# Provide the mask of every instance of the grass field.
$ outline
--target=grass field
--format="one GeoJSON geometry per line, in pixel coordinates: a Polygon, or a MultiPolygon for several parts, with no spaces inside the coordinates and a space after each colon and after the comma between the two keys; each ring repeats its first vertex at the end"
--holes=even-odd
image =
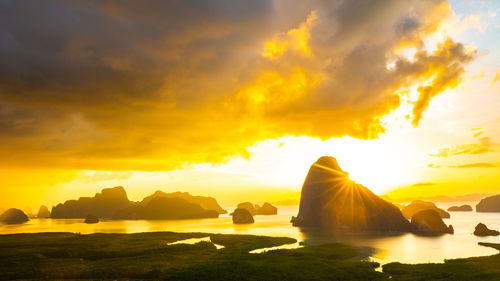
{"type": "MultiPolygon", "coordinates": [[[[297,242],[293,238],[244,235],[233,235],[192,233],[154,232],[154,233],[120,234],[94,234],[84,235],[69,233],[49,233],[0,235],[0,280],[23,279],[134,279],[173,280],[454,280],[500,280],[500,255],[486,257],[450,260],[443,264],[427,264],[409,265],[397,263],[388,264],[383,267],[384,273],[375,271],[379,264],[361,260],[369,254],[369,249],[360,249],[338,243],[312,246],[289,250],[284,249],[265,252],[260,254],[249,254],[251,250],[297,242]],[[204,237],[210,237],[211,242],[204,241],[193,244],[168,244],[176,241],[204,237]],[[213,243],[224,246],[218,250],[213,243]]],[[[500,249],[500,244],[486,244],[484,245],[500,249]]]]}

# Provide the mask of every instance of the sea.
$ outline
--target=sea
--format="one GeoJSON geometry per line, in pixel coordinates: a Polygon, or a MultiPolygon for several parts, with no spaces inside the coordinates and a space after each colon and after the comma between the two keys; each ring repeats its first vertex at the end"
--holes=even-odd
{"type": "MultiPolygon", "coordinates": [[[[82,219],[41,219],[33,218],[29,222],[18,225],[0,225],[0,234],[30,233],[43,232],[71,232],[84,234],[97,233],[130,233],[163,231],[184,232],[198,232],[232,234],[245,234],[292,237],[308,245],[336,242],[346,243],[358,247],[367,247],[372,250],[369,259],[384,264],[392,262],[411,263],[440,263],[447,259],[492,255],[499,252],[494,249],[478,245],[478,242],[500,243],[500,236],[494,237],[478,237],[473,235],[474,228],[480,221],[492,229],[500,230],[500,213],[455,212],[451,212],[451,218],[443,220],[447,225],[452,224],[456,233],[437,236],[421,236],[408,233],[396,235],[351,235],[337,236],[319,231],[315,229],[305,229],[292,226],[290,222],[291,216],[297,216],[298,206],[278,206],[278,215],[262,216],[254,216],[255,223],[246,225],[234,225],[229,215],[223,215],[215,219],[163,220],[102,220],[96,224],[85,224],[82,219]]],[[[445,209],[453,205],[469,204],[474,207],[477,202],[456,202],[452,203],[437,203],[438,207],[445,209]]]]}

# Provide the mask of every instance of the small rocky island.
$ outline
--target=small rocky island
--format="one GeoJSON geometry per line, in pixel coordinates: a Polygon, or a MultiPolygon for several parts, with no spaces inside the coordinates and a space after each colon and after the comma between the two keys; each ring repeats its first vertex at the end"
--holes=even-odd
{"type": "Polygon", "coordinates": [[[473,208],[469,205],[462,205],[460,206],[453,206],[447,209],[447,211],[452,212],[468,212],[473,211],[473,208]]]}
{"type": "Polygon", "coordinates": [[[37,216],[37,218],[50,218],[51,216],[51,214],[49,210],[46,206],[42,205],[39,209],[37,216]]]}
{"type": "Polygon", "coordinates": [[[232,214],[232,218],[233,224],[247,224],[254,223],[254,220],[252,215],[247,209],[243,208],[236,208],[232,214]]]}
{"type": "Polygon", "coordinates": [[[492,230],[488,228],[485,224],[481,223],[479,223],[475,228],[475,230],[473,234],[477,236],[496,236],[500,235],[500,232],[496,230],[492,230]]]}
{"type": "Polygon", "coordinates": [[[500,194],[498,195],[492,196],[482,199],[476,206],[476,211],[479,212],[500,212],[500,194]]]}
{"type": "Polygon", "coordinates": [[[250,202],[245,202],[238,204],[237,208],[242,208],[248,210],[253,216],[258,215],[275,215],[278,213],[278,209],[274,206],[267,202],[266,202],[261,206],[257,205],[259,204],[254,204],[250,202]]]}
{"type": "Polygon", "coordinates": [[[413,216],[421,211],[426,210],[433,210],[438,213],[441,217],[442,218],[450,218],[450,214],[444,210],[437,207],[434,203],[420,200],[416,200],[412,202],[409,205],[402,208],[402,212],[404,216],[408,219],[411,219],[413,216]]]}
{"type": "Polygon", "coordinates": [[[0,222],[6,224],[20,224],[29,221],[28,217],[22,210],[14,208],[11,208],[7,210],[1,215],[0,216],[0,222]]]}
{"type": "Polygon", "coordinates": [[[419,212],[412,217],[411,223],[414,227],[414,233],[433,235],[438,235],[447,233],[452,235],[454,232],[453,226],[446,226],[441,217],[439,213],[432,209],[428,209],[419,212]]]}

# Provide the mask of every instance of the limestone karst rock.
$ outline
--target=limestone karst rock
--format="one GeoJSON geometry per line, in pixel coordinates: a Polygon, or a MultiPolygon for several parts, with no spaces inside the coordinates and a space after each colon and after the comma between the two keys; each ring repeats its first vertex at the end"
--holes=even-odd
{"type": "Polygon", "coordinates": [[[278,211],[278,209],[270,204],[270,203],[266,202],[261,206],[248,202],[244,202],[239,204],[238,204],[237,208],[243,208],[249,211],[253,216],[256,215],[276,215],[278,211]]]}
{"type": "Polygon", "coordinates": [[[500,235],[500,232],[496,230],[492,230],[488,228],[485,224],[481,223],[479,223],[475,228],[474,235],[479,236],[496,236],[500,235]]]}
{"type": "Polygon", "coordinates": [[[452,212],[466,212],[473,211],[473,208],[469,205],[462,205],[460,206],[453,206],[447,209],[447,211],[452,212]]]}
{"type": "Polygon", "coordinates": [[[500,212],[500,194],[498,195],[492,196],[482,199],[476,206],[476,211],[479,212],[500,212]]]}
{"type": "Polygon", "coordinates": [[[51,214],[49,210],[46,206],[42,205],[39,209],[37,216],[37,218],[50,218],[51,216],[51,214]]]}
{"type": "Polygon", "coordinates": [[[215,210],[206,210],[197,204],[189,202],[183,198],[175,197],[172,198],[160,196],[150,199],[146,206],[138,205],[130,206],[115,213],[113,217],[115,219],[183,219],[206,218],[217,218],[220,214],[215,210]]]}
{"type": "Polygon", "coordinates": [[[278,213],[278,209],[274,206],[267,202],[265,202],[257,211],[257,215],[275,215],[278,213]]]}
{"type": "Polygon", "coordinates": [[[232,218],[233,224],[247,224],[254,223],[254,220],[252,215],[247,209],[243,208],[236,208],[232,214],[232,218]]]}
{"type": "Polygon", "coordinates": [[[10,208],[0,215],[0,222],[7,224],[20,224],[29,221],[29,219],[27,215],[21,210],[14,208],[10,208]]]}
{"type": "Polygon", "coordinates": [[[453,234],[454,232],[453,226],[446,226],[438,212],[432,209],[427,209],[419,212],[414,215],[411,220],[411,223],[413,227],[413,232],[421,234],[436,235],[444,234],[446,233],[453,234]]]}
{"type": "Polygon", "coordinates": [[[411,219],[415,214],[421,211],[430,209],[436,211],[441,217],[442,218],[450,218],[450,214],[447,212],[439,208],[433,203],[420,200],[415,200],[401,210],[403,214],[407,219],[411,219]]]}
{"type": "Polygon", "coordinates": [[[158,190],[153,194],[144,198],[140,203],[142,205],[147,205],[151,199],[158,197],[181,198],[191,203],[194,203],[199,205],[206,210],[214,210],[218,212],[218,214],[225,214],[228,212],[220,206],[215,198],[206,196],[198,196],[192,195],[187,192],[177,192],[167,193],[158,190]]]}
{"type": "Polygon", "coordinates": [[[89,214],[93,214],[101,218],[110,218],[115,212],[128,206],[132,203],[127,198],[126,190],[120,186],[112,188],[106,188],[101,191],[101,193],[97,193],[94,197],[82,197],[77,200],[69,200],[52,208],[51,217],[54,218],[84,218],[89,214]]]}
{"type": "Polygon", "coordinates": [[[334,157],[322,156],[311,166],[302,188],[298,217],[292,217],[293,226],[305,226],[318,227],[335,232],[407,232],[413,230],[408,220],[404,218],[401,212],[397,207],[381,198],[365,187],[350,180],[347,173],[342,170],[334,157]]]}

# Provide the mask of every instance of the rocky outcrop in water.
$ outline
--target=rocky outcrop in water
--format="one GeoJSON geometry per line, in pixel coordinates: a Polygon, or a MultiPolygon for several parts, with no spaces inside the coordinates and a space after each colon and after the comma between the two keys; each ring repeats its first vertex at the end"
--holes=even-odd
{"type": "Polygon", "coordinates": [[[50,218],[51,216],[51,214],[49,210],[46,206],[42,205],[39,209],[37,216],[37,218],[50,218]]]}
{"type": "Polygon", "coordinates": [[[479,223],[475,228],[474,235],[479,236],[496,236],[500,235],[500,232],[496,230],[492,230],[488,228],[485,224],[481,223],[479,223]]]}
{"type": "Polygon", "coordinates": [[[439,213],[432,209],[428,209],[419,212],[414,215],[411,220],[411,224],[413,227],[413,232],[420,234],[432,235],[449,234],[453,234],[454,230],[452,225],[448,226],[444,223],[439,213]]]}
{"type": "Polygon", "coordinates": [[[461,206],[453,206],[447,209],[447,211],[452,212],[466,212],[473,211],[473,208],[469,205],[463,205],[461,206]]]}
{"type": "Polygon", "coordinates": [[[232,214],[232,218],[233,224],[247,224],[254,223],[254,220],[252,215],[247,209],[243,208],[236,208],[234,212],[232,214]]]}
{"type": "Polygon", "coordinates": [[[401,210],[403,214],[407,219],[411,219],[413,216],[421,211],[426,210],[433,210],[437,212],[441,217],[442,218],[450,218],[450,214],[447,212],[439,208],[433,203],[420,200],[416,200],[412,202],[407,206],[406,206],[401,210]]]}
{"type": "Polygon", "coordinates": [[[228,212],[222,208],[218,203],[216,199],[212,197],[198,196],[191,195],[187,192],[179,192],[167,193],[160,191],[156,191],[155,193],[145,198],[139,203],[144,206],[148,204],[150,200],[157,197],[181,198],[191,203],[200,205],[203,209],[208,210],[214,210],[218,212],[218,214],[225,214],[228,212]]]}
{"type": "Polygon", "coordinates": [[[0,216],[0,222],[4,223],[5,224],[20,224],[29,221],[29,219],[27,215],[21,210],[13,208],[7,210],[1,215],[0,216]]]}
{"type": "Polygon", "coordinates": [[[500,194],[498,195],[492,196],[482,199],[476,206],[476,211],[479,212],[500,212],[500,194]]]}
{"type": "Polygon", "coordinates": [[[101,193],[96,193],[94,197],[81,197],[77,200],[69,200],[52,208],[51,217],[54,218],[84,218],[90,213],[102,218],[108,218],[112,217],[114,213],[121,209],[125,208],[131,204],[127,197],[125,189],[120,186],[112,188],[106,188],[101,191],[101,193]]]}
{"type": "Polygon", "coordinates": [[[145,206],[139,205],[134,205],[121,210],[117,211],[113,217],[115,219],[150,219],[154,220],[158,219],[162,219],[166,220],[171,219],[184,219],[207,218],[217,218],[220,214],[215,210],[206,210],[197,204],[191,203],[184,199],[176,197],[172,198],[159,196],[151,199],[145,206]]]}
{"type": "Polygon", "coordinates": [[[90,214],[86,216],[84,223],[89,224],[94,224],[99,222],[99,218],[94,215],[90,214]]]}
{"type": "Polygon", "coordinates": [[[242,208],[248,210],[253,216],[256,215],[276,215],[278,211],[278,209],[270,204],[271,203],[265,202],[262,206],[256,205],[258,204],[253,204],[249,202],[245,202],[238,204],[237,208],[242,208]]]}
{"type": "Polygon", "coordinates": [[[292,217],[293,226],[319,227],[329,231],[338,232],[410,232],[412,228],[408,220],[404,218],[400,210],[395,206],[376,195],[367,188],[350,180],[347,173],[342,170],[338,164],[336,158],[325,156],[320,158],[311,166],[302,188],[298,217],[292,217]]]}

